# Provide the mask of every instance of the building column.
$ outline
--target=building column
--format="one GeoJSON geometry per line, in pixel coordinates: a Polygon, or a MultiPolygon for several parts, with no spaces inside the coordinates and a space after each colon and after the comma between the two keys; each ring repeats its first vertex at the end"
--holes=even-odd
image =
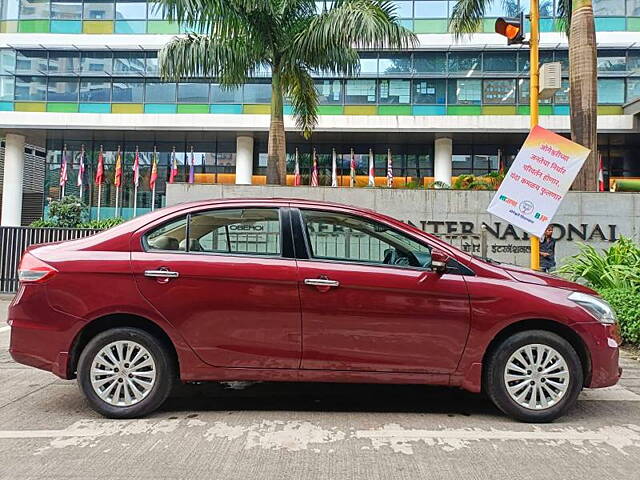
{"type": "Polygon", "coordinates": [[[23,193],[24,155],[25,137],[22,135],[7,133],[5,140],[5,149],[4,174],[2,196],[2,209],[1,226],[21,226],[21,220],[23,193]]]}
{"type": "Polygon", "coordinates": [[[252,184],[253,166],[253,154],[254,142],[253,137],[247,136],[238,136],[237,139],[236,162],[236,184],[248,185],[252,184]]]}
{"type": "Polygon", "coordinates": [[[452,139],[447,137],[435,138],[434,155],[434,180],[437,182],[442,182],[451,185],[452,169],[452,139]]]}

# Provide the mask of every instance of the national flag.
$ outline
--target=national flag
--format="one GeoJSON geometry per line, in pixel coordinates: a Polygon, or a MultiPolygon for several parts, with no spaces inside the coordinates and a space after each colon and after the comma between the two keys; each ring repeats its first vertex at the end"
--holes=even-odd
{"type": "Polygon", "coordinates": [[[77,179],[77,184],[78,188],[83,186],[83,182],[85,171],[85,151],[83,147],[82,149],[79,158],[79,167],[77,179]]]}
{"type": "Polygon", "coordinates": [[[175,148],[174,148],[172,152],[170,163],[170,174],[169,183],[174,183],[175,179],[178,174],[178,168],[176,155],[175,148]]]}
{"type": "Polygon", "coordinates": [[[101,149],[98,155],[98,162],[96,172],[95,180],[95,184],[99,185],[103,183],[104,179],[104,157],[102,149],[101,149]]]}
{"type": "Polygon", "coordinates": [[[354,187],[356,182],[356,166],[354,150],[352,149],[351,148],[350,157],[350,187],[354,187]]]}
{"type": "Polygon", "coordinates": [[[387,162],[387,187],[392,189],[393,185],[393,163],[391,151],[392,150],[388,149],[387,162]]]}
{"type": "Polygon", "coordinates": [[[375,185],[375,178],[374,161],[374,157],[373,152],[370,148],[369,155],[369,173],[368,186],[370,187],[374,187],[375,185]]]}
{"type": "Polygon", "coordinates": [[[114,180],[114,184],[117,188],[121,187],[122,183],[122,157],[120,149],[118,148],[116,159],[115,175],[114,180]]]}
{"type": "Polygon", "coordinates": [[[140,160],[138,148],[136,148],[134,159],[134,162],[132,170],[133,170],[133,182],[136,189],[139,185],[140,173],[140,160]]]}
{"type": "Polygon", "coordinates": [[[195,160],[193,148],[191,150],[191,154],[189,170],[188,183],[191,184],[195,183],[195,160]]]}
{"type": "Polygon", "coordinates": [[[297,186],[301,185],[301,176],[300,171],[299,158],[298,149],[296,149],[295,152],[295,156],[294,177],[294,186],[297,186]]]}
{"type": "Polygon", "coordinates": [[[66,185],[68,178],[68,168],[67,155],[67,151],[66,146],[63,151],[61,163],[60,176],[59,183],[62,188],[66,185]]]}
{"type": "Polygon", "coordinates": [[[320,186],[319,185],[318,171],[318,167],[317,160],[315,150],[313,152],[313,163],[311,177],[311,186],[314,187],[320,186]]]}
{"type": "Polygon", "coordinates": [[[151,190],[155,189],[156,183],[158,176],[158,156],[157,151],[154,150],[152,162],[151,174],[150,175],[149,182],[149,186],[151,190]]]}
{"type": "Polygon", "coordinates": [[[599,155],[599,160],[598,181],[598,191],[602,191],[601,192],[605,191],[604,171],[603,166],[603,160],[602,155],[599,155]]]}

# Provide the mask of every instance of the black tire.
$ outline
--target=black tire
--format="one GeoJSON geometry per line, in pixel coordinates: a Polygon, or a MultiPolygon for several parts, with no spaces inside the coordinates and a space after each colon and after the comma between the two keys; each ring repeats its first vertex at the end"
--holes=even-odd
{"type": "Polygon", "coordinates": [[[108,330],[97,335],[85,346],[79,358],[77,372],[78,383],[81,390],[86,397],[92,409],[106,417],[121,419],[142,417],[158,409],[164,402],[170,393],[176,376],[173,358],[164,344],[151,334],[143,330],[127,327],[121,327],[108,330]],[[93,388],[90,375],[93,361],[96,355],[106,346],[116,341],[129,341],[137,343],[146,349],[151,356],[155,365],[156,376],[155,381],[148,394],[137,403],[129,406],[113,405],[102,399],[93,388]]]}
{"type": "Polygon", "coordinates": [[[584,375],[582,365],[578,355],[572,345],[563,338],[552,332],[541,330],[531,330],[517,333],[505,339],[493,350],[488,361],[484,377],[484,389],[495,405],[502,411],[509,416],[520,421],[532,423],[548,423],[562,416],[575,404],[584,384],[584,375]],[[504,375],[507,363],[513,354],[523,347],[532,344],[541,344],[555,349],[563,358],[566,363],[569,373],[569,384],[563,396],[554,404],[550,407],[538,410],[525,407],[516,402],[508,392],[504,375]]]}

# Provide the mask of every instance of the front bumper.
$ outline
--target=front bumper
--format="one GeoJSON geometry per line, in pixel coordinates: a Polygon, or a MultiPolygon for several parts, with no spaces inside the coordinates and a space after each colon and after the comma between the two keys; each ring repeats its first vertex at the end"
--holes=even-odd
{"type": "Polygon", "coordinates": [[[582,338],[586,345],[590,356],[591,367],[589,376],[586,380],[585,386],[589,388],[601,388],[615,385],[621,377],[622,370],[619,364],[619,345],[621,340],[619,334],[619,330],[617,325],[604,325],[598,322],[583,323],[575,324],[572,326],[582,338]]]}

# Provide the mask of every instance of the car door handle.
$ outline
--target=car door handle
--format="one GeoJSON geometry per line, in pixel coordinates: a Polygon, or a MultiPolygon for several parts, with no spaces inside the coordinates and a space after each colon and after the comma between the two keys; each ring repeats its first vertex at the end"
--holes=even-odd
{"type": "Polygon", "coordinates": [[[338,287],[341,283],[338,281],[328,279],[318,278],[309,278],[304,280],[304,284],[306,285],[322,287],[338,287]]]}
{"type": "Polygon", "coordinates": [[[146,270],[143,275],[147,277],[158,278],[164,278],[168,279],[173,278],[178,278],[179,274],[178,272],[160,269],[156,270],[146,270]]]}

